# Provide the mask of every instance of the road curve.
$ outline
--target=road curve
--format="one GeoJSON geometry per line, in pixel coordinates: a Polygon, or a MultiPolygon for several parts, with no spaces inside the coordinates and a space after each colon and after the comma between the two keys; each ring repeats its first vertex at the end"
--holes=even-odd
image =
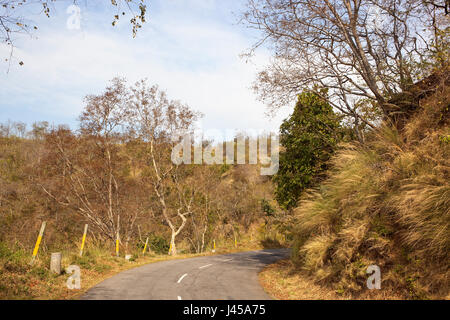
{"type": "Polygon", "coordinates": [[[259,285],[257,273],[265,266],[279,260],[289,256],[289,249],[268,249],[262,250],[220,255],[163,261],[149,264],[122,272],[104,281],[90,289],[80,298],[84,300],[266,300],[271,299],[259,285]]]}

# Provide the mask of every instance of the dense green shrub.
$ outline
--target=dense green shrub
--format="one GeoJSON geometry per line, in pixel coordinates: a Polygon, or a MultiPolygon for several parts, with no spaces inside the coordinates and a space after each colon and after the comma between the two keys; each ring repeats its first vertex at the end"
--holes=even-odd
{"type": "Polygon", "coordinates": [[[275,192],[276,198],[281,207],[288,209],[294,207],[297,203],[298,198],[304,189],[310,187],[319,179],[321,174],[327,169],[327,162],[335,150],[337,144],[341,138],[342,132],[338,117],[334,112],[332,106],[328,103],[324,101],[324,96],[328,93],[324,89],[320,95],[312,92],[304,92],[298,95],[298,100],[292,115],[283,122],[280,128],[280,142],[281,146],[279,170],[274,179],[276,186],[275,192]]]}

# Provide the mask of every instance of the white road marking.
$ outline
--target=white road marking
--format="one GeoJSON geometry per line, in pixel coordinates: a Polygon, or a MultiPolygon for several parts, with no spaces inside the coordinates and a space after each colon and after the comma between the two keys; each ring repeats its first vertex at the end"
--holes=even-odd
{"type": "Polygon", "coordinates": [[[201,269],[211,266],[213,264],[209,264],[207,265],[205,265],[198,268],[201,269]]]}
{"type": "Polygon", "coordinates": [[[183,278],[187,276],[189,274],[185,273],[187,274],[182,275],[179,279],[177,283],[180,283],[183,279],[183,278]]]}
{"type": "Polygon", "coordinates": [[[182,300],[180,296],[178,296],[178,300],[182,300]]]}
{"type": "Polygon", "coordinates": [[[234,259],[227,259],[225,260],[221,260],[224,262],[230,261],[234,259]]]}

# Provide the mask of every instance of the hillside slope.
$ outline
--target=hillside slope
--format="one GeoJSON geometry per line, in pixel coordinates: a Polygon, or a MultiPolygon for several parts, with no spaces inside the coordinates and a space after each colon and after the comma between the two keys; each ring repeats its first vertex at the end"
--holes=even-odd
{"type": "Polygon", "coordinates": [[[295,242],[293,260],[294,264],[317,283],[327,286],[344,295],[361,298],[368,294],[366,269],[370,265],[378,265],[381,269],[382,289],[389,289],[407,298],[448,298],[450,285],[449,280],[450,272],[448,266],[450,247],[450,114],[449,110],[450,94],[448,86],[443,85],[432,95],[422,99],[419,107],[400,131],[386,124],[371,134],[365,145],[354,143],[345,145],[335,156],[329,178],[318,188],[307,193],[294,211],[295,242]]]}

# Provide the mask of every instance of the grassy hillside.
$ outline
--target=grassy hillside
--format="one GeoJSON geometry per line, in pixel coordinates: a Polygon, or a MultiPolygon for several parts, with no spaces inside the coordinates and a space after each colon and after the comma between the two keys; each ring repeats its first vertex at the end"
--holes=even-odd
{"type": "MultiPolygon", "coordinates": [[[[189,257],[199,255],[212,254],[213,240],[216,244],[216,253],[260,249],[267,247],[279,246],[284,238],[269,224],[265,223],[262,202],[273,203],[271,181],[260,175],[258,167],[248,165],[195,167],[191,175],[192,185],[210,187],[207,208],[202,201],[190,217],[185,230],[178,239],[179,255],[173,257],[168,255],[170,234],[166,225],[152,205],[155,201],[150,190],[141,198],[131,198],[124,206],[146,199],[150,204],[135,226],[128,248],[120,244],[120,257],[115,257],[115,241],[102,238],[90,223],[84,256],[79,258],[79,250],[84,224],[89,223],[72,208],[60,206],[44,193],[40,185],[43,180],[39,174],[47,149],[42,139],[25,139],[14,137],[0,137],[0,299],[74,299],[91,286],[116,273],[139,265],[168,259],[189,257]],[[55,275],[49,271],[51,252],[63,252],[62,268],[74,264],[80,266],[82,274],[82,290],[70,290],[65,286],[69,274],[55,275]],[[42,220],[48,222],[36,261],[32,267],[29,263],[42,220]],[[142,251],[147,235],[149,239],[149,252],[144,256],[142,251]],[[124,258],[125,253],[133,255],[129,263],[124,258]],[[204,239],[204,247],[197,244],[204,239]]],[[[135,172],[132,166],[126,178],[132,179],[135,172]]]]}
{"type": "Polygon", "coordinates": [[[317,188],[304,195],[294,213],[294,242],[293,259],[295,272],[300,272],[316,283],[332,289],[343,296],[362,297],[368,294],[366,268],[373,263],[381,268],[382,289],[389,290],[405,298],[448,298],[450,285],[448,264],[450,248],[450,109],[450,94],[448,86],[442,86],[436,93],[422,100],[419,107],[400,132],[392,126],[385,124],[370,134],[365,144],[353,143],[344,145],[333,159],[329,178],[317,188]]]}

